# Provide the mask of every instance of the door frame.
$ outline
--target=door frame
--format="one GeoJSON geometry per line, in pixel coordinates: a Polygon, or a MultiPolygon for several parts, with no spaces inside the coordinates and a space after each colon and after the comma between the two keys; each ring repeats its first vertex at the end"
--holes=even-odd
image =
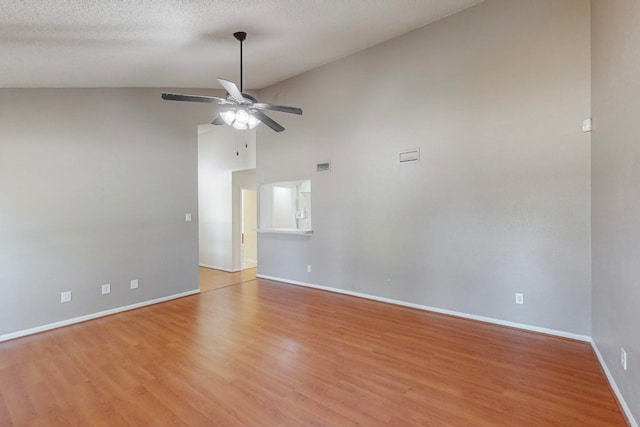
{"type": "MultiPolygon", "coordinates": [[[[256,210],[255,214],[256,218],[256,228],[257,230],[258,214],[258,193],[256,187],[246,186],[241,186],[240,189],[240,258],[240,270],[245,270],[245,253],[244,249],[245,241],[245,237],[246,233],[244,228],[245,226],[245,203],[244,199],[245,191],[253,191],[255,194],[255,200],[256,210]]],[[[257,267],[258,260],[257,251],[257,231],[253,231],[256,233],[256,249],[255,266],[246,268],[253,268],[257,267]]]]}

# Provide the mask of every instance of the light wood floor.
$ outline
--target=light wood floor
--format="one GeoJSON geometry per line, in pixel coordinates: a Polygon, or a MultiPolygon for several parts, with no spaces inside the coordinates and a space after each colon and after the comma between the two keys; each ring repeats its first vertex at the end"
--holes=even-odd
{"type": "Polygon", "coordinates": [[[0,426],[126,426],[180,426],[355,426],[622,426],[626,424],[589,344],[345,296],[260,279],[0,344],[0,426]]]}
{"type": "Polygon", "coordinates": [[[199,287],[201,292],[204,292],[217,289],[228,286],[237,284],[256,279],[257,268],[251,268],[231,273],[220,270],[202,267],[199,267],[199,287]]]}

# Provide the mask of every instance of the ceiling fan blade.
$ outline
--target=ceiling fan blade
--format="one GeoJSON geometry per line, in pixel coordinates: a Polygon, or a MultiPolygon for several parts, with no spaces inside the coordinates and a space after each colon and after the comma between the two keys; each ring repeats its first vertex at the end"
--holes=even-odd
{"type": "Polygon", "coordinates": [[[167,100],[177,101],[200,102],[204,103],[225,104],[230,104],[230,102],[225,99],[216,97],[205,96],[191,95],[176,94],[166,93],[162,93],[162,99],[167,100]]]}
{"type": "Polygon", "coordinates": [[[281,132],[285,130],[285,128],[276,122],[268,116],[260,111],[259,110],[255,110],[251,113],[267,126],[268,126],[276,132],[281,132]]]}
{"type": "Polygon", "coordinates": [[[283,112],[295,114],[302,115],[302,109],[297,107],[277,105],[266,103],[255,103],[251,106],[258,109],[263,109],[283,112]]]}
{"type": "Polygon", "coordinates": [[[216,125],[221,125],[225,124],[224,120],[218,115],[216,115],[216,116],[211,123],[211,124],[216,125]]]}
{"type": "Polygon", "coordinates": [[[226,80],[221,78],[217,78],[221,85],[222,85],[232,98],[239,102],[244,102],[245,99],[238,88],[235,83],[226,80]]]}

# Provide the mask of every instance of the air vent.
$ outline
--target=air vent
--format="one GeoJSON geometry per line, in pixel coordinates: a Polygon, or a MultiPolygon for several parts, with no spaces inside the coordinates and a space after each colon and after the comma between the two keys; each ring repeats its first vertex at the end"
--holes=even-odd
{"type": "Polygon", "coordinates": [[[317,163],[316,167],[316,171],[319,172],[329,172],[330,170],[330,162],[325,162],[321,163],[317,163]]]}
{"type": "Polygon", "coordinates": [[[418,161],[419,159],[419,151],[420,150],[416,149],[415,150],[411,150],[405,151],[399,153],[399,163],[402,164],[413,163],[418,161]]]}

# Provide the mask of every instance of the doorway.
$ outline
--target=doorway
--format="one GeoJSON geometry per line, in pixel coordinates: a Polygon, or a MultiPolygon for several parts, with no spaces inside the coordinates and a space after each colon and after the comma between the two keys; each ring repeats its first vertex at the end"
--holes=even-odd
{"type": "MultiPolygon", "coordinates": [[[[241,250],[241,230],[242,226],[241,189],[256,189],[256,171],[255,131],[239,131],[227,126],[201,125],[198,128],[198,229],[200,290],[205,291],[243,282],[252,275],[255,280],[256,268],[243,270],[241,250]]],[[[257,254],[245,250],[247,263],[257,264],[257,254]]]]}

